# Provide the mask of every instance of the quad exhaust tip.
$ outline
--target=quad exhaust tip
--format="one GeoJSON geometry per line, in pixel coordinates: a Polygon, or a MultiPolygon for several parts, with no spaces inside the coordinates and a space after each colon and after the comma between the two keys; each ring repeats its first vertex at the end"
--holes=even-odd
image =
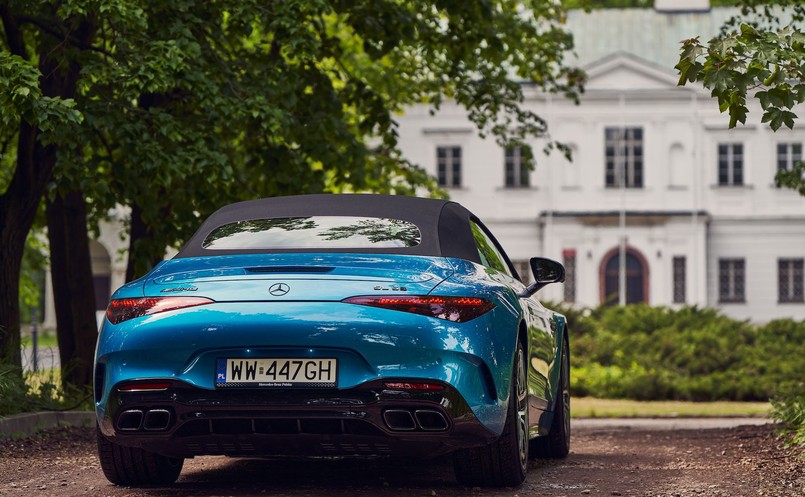
{"type": "Polygon", "coordinates": [[[171,416],[170,412],[164,409],[154,409],[146,412],[143,423],[143,428],[147,431],[162,431],[167,429],[170,422],[171,416]]]}
{"type": "Polygon", "coordinates": [[[144,415],[143,411],[139,410],[127,410],[122,412],[118,418],[117,425],[118,429],[122,431],[136,431],[140,429],[144,415]]]}
{"type": "Polygon", "coordinates": [[[445,431],[449,428],[449,424],[446,418],[440,411],[431,409],[417,409],[412,411],[405,409],[389,409],[383,412],[383,418],[386,425],[391,431],[445,431]]]}
{"type": "Polygon", "coordinates": [[[117,420],[117,429],[126,432],[130,432],[142,430],[149,431],[163,431],[168,429],[171,421],[171,412],[165,409],[157,409],[145,410],[133,409],[124,411],[120,414],[117,420]]]}
{"type": "Polygon", "coordinates": [[[390,409],[383,412],[383,417],[386,424],[392,431],[412,431],[416,429],[416,424],[413,416],[410,411],[399,409],[390,409]]]}
{"type": "Polygon", "coordinates": [[[417,424],[422,430],[429,431],[445,431],[448,427],[448,422],[441,412],[434,410],[416,410],[414,414],[417,424]]]}

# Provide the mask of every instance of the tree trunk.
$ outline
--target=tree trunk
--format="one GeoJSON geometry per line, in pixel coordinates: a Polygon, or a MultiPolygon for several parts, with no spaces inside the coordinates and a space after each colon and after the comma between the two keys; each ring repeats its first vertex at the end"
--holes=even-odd
{"type": "Polygon", "coordinates": [[[95,316],[95,301],[85,202],[81,192],[74,191],[63,195],[57,195],[47,206],[48,232],[51,256],[51,272],[58,333],[57,334],[62,373],[62,381],[65,386],[72,385],[81,388],[91,385],[95,343],[97,338],[97,326],[95,316]]]}
{"type": "Polygon", "coordinates": [[[33,215],[29,219],[21,219],[18,212],[19,204],[15,204],[13,196],[7,195],[0,196],[0,362],[7,362],[21,369],[20,331],[19,283],[25,238],[33,223],[33,215]]]}
{"type": "Polygon", "coordinates": [[[43,147],[37,143],[37,130],[22,122],[20,129],[18,144],[17,167],[7,190],[0,198],[0,359],[21,368],[19,288],[22,261],[26,238],[32,227],[40,200],[46,189],[47,182],[51,177],[55,161],[52,147],[43,147]]]}
{"type": "MultiPolygon", "coordinates": [[[[12,241],[14,236],[1,233],[0,240],[0,363],[9,363],[21,369],[20,332],[19,283],[22,248],[12,241]]],[[[0,224],[7,224],[5,220],[0,220],[0,224]]]]}
{"type": "MultiPolygon", "coordinates": [[[[132,199],[131,206],[131,217],[129,233],[129,240],[128,259],[125,280],[129,282],[143,276],[157,264],[164,259],[166,243],[160,243],[152,228],[143,218],[143,209],[140,203],[132,199]]],[[[162,93],[146,93],[139,96],[138,107],[144,110],[160,107],[166,107],[172,102],[173,98],[180,98],[179,92],[170,94],[162,93]]],[[[170,210],[163,205],[160,209],[163,216],[170,216],[170,210]]],[[[166,192],[158,192],[156,199],[164,201],[166,192]]]]}
{"type": "MultiPolygon", "coordinates": [[[[26,238],[33,225],[40,199],[52,174],[53,163],[40,163],[36,160],[37,130],[21,119],[18,139],[16,168],[6,191],[0,197],[0,361],[7,361],[21,370],[19,287],[21,267],[26,238]]],[[[7,5],[1,4],[0,9],[6,42],[14,55],[28,59],[22,32],[15,17],[7,5]]]]}
{"type": "MultiPolygon", "coordinates": [[[[19,129],[16,166],[7,190],[0,197],[0,359],[7,358],[13,364],[21,368],[20,332],[19,283],[25,240],[33,225],[37,209],[49,183],[52,179],[56,162],[57,151],[55,146],[42,144],[39,140],[39,130],[22,118],[19,129]]],[[[76,86],[82,67],[74,60],[68,60],[66,40],[53,37],[49,34],[41,34],[42,40],[39,49],[39,69],[42,75],[39,82],[44,97],[75,98],[76,86]]],[[[28,60],[23,34],[19,27],[17,16],[7,4],[3,3],[0,9],[6,41],[13,54],[28,60]]],[[[95,27],[92,23],[83,21],[71,35],[82,46],[88,46],[94,35],[95,27]]]]}
{"type": "Polygon", "coordinates": [[[148,228],[141,216],[142,210],[137,202],[132,202],[131,209],[131,217],[129,231],[129,241],[128,256],[125,280],[127,283],[136,279],[144,274],[144,266],[141,260],[138,256],[138,245],[142,245],[140,241],[148,236],[148,228]]]}
{"type": "MultiPolygon", "coordinates": [[[[130,225],[128,259],[126,274],[126,283],[144,275],[157,264],[164,259],[166,244],[157,242],[152,229],[142,218],[142,208],[134,201],[131,206],[131,220],[130,225]]],[[[168,209],[163,208],[163,215],[169,215],[168,209]]]]}

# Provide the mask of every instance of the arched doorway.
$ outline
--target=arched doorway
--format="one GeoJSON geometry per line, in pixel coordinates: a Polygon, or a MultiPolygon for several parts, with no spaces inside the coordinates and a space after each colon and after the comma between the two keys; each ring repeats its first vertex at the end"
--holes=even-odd
{"type": "MultiPolygon", "coordinates": [[[[628,246],[626,252],[626,304],[649,303],[648,283],[649,279],[649,269],[647,261],[640,252],[628,246]]],[[[619,300],[620,256],[620,250],[616,247],[608,252],[603,258],[600,269],[601,303],[618,304],[619,300]]]]}

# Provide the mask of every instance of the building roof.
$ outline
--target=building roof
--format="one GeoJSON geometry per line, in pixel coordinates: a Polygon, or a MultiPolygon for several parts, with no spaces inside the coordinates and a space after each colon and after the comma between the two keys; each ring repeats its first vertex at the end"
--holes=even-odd
{"type": "Polygon", "coordinates": [[[682,88],[678,86],[679,76],[673,72],[672,68],[660,66],[649,60],[643,59],[630,52],[620,51],[608,55],[589,64],[585,68],[589,79],[585,86],[587,91],[594,90],[668,90],[694,92],[694,88],[682,88]]]}
{"type": "Polygon", "coordinates": [[[709,0],[654,0],[654,6],[655,10],[663,12],[695,12],[708,11],[710,8],[710,4],[709,0]]]}
{"type": "Polygon", "coordinates": [[[726,20],[740,12],[735,7],[720,7],[701,11],[659,11],[655,9],[598,9],[587,12],[581,9],[569,10],[566,27],[573,35],[577,59],[568,61],[583,67],[616,52],[627,52],[666,68],[671,72],[678,61],[682,41],[699,35],[704,42],[715,36],[726,20]]]}

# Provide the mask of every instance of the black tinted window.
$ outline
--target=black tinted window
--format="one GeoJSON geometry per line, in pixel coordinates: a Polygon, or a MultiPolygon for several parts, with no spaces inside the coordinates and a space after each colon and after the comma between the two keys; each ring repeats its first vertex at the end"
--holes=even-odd
{"type": "Polygon", "coordinates": [[[471,227],[481,261],[483,265],[512,276],[509,270],[502,254],[497,249],[494,243],[479,225],[471,221],[471,227]]]}
{"type": "Polygon", "coordinates": [[[421,240],[421,233],[417,226],[409,222],[395,219],[345,216],[312,216],[248,220],[231,223],[217,227],[205,238],[202,247],[209,250],[230,249],[308,249],[381,248],[410,247],[418,245],[421,240]]]}

